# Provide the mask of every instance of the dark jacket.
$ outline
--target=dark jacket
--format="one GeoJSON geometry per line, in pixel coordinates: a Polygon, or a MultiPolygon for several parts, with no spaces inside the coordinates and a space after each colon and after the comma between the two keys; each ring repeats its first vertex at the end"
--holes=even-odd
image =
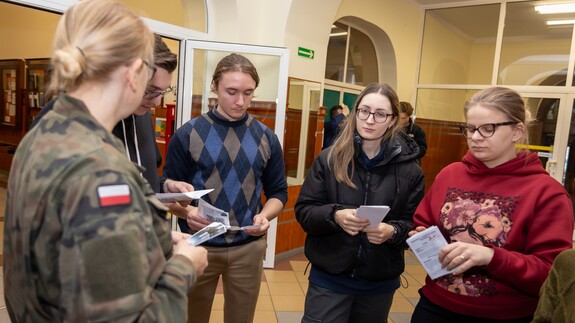
{"type": "MultiPolygon", "coordinates": [[[[356,144],[355,168],[352,179],[357,188],[353,189],[345,184],[336,181],[332,167],[328,168],[327,157],[332,148],[322,151],[314,163],[303,185],[295,206],[296,217],[307,234],[305,245],[305,255],[314,266],[330,274],[343,274],[372,281],[379,281],[397,278],[404,270],[403,244],[408,233],[412,227],[412,216],[424,193],[424,180],[421,168],[414,162],[419,149],[415,142],[402,133],[384,147],[385,151],[383,160],[376,165],[369,171],[359,162],[357,157],[360,146],[356,144]],[[383,222],[396,226],[398,232],[392,241],[387,241],[379,245],[371,244],[363,232],[355,236],[351,236],[344,232],[334,220],[334,212],[341,209],[358,207],[364,205],[389,205],[391,209],[383,222]]],[[[333,166],[333,160],[328,162],[333,166]]]]}
{"type": "Polygon", "coordinates": [[[423,129],[417,125],[413,123],[413,121],[410,117],[409,124],[404,127],[404,132],[416,142],[419,148],[419,152],[416,157],[419,163],[426,153],[427,147],[426,135],[423,129]]]}

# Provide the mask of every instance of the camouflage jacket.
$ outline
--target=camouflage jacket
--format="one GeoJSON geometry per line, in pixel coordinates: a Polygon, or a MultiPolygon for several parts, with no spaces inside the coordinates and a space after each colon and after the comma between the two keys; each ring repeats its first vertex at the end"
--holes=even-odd
{"type": "Polygon", "coordinates": [[[192,262],[180,255],[167,257],[171,249],[170,230],[166,216],[166,209],[154,196],[153,190],[140,174],[141,170],[128,160],[121,142],[95,120],[82,102],[63,94],[58,100],[54,111],[46,115],[34,129],[27,134],[17,149],[9,176],[5,221],[4,244],[4,282],[6,303],[12,322],[112,322],[184,322],[187,318],[187,295],[196,279],[192,262]]]}

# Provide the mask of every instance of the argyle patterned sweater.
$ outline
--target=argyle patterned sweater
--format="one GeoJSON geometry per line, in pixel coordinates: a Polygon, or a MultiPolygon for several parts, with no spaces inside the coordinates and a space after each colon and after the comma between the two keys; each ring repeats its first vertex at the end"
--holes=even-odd
{"type": "MultiPolygon", "coordinates": [[[[170,142],[163,172],[164,176],[171,179],[191,183],[196,190],[215,189],[210,193],[202,198],[210,204],[229,213],[229,219],[232,226],[244,226],[253,224],[253,217],[260,212],[262,205],[261,200],[262,188],[267,199],[276,198],[285,204],[287,200],[287,186],[284,169],[285,169],[280,142],[272,130],[246,113],[242,119],[230,122],[212,111],[189,121],[176,131],[170,142]]],[[[259,238],[248,235],[240,231],[233,231],[210,240],[203,245],[225,247],[245,244],[259,238]]],[[[184,219],[178,219],[181,230],[188,233],[192,232],[184,219]]]]}

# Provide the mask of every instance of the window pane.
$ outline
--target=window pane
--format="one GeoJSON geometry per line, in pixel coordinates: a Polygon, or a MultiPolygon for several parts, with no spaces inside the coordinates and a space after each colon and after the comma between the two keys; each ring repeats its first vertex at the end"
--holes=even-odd
{"type": "Polygon", "coordinates": [[[350,93],[344,92],[343,101],[344,104],[347,105],[348,109],[353,109],[357,99],[358,95],[359,94],[354,93],[350,93]]]}
{"type": "Polygon", "coordinates": [[[371,39],[357,29],[351,28],[350,40],[348,56],[348,64],[346,76],[346,83],[361,85],[367,85],[378,81],[378,69],[376,53],[371,39]]]}
{"type": "Polygon", "coordinates": [[[430,10],[426,10],[419,83],[428,84],[491,84],[500,6],[499,4],[488,5],[430,10]]]}
{"type": "Polygon", "coordinates": [[[559,14],[543,15],[536,12],[534,6],[541,4],[541,0],[525,2],[509,3],[507,7],[498,80],[497,84],[514,85],[532,85],[565,86],[566,74],[569,57],[573,24],[556,26],[546,26],[546,20],[573,19],[572,15],[559,14]]]}
{"type": "Polygon", "coordinates": [[[417,92],[416,112],[417,118],[448,121],[455,122],[465,122],[463,110],[465,104],[477,90],[442,89],[419,89],[417,92]]]}
{"type": "Polygon", "coordinates": [[[348,27],[346,25],[336,22],[332,28],[330,35],[328,46],[325,77],[327,79],[343,82],[343,70],[345,62],[345,53],[347,38],[347,31],[348,27]]]}

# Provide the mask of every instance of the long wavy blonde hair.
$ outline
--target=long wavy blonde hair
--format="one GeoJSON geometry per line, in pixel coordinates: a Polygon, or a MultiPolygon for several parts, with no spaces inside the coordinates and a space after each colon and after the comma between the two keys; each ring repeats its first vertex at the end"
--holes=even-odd
{"type": "Polygon", "coordinates": [[[392,127],[384,133],[381,142],[382,146],[396,136],[400,128],[399,123],[397,122],[399,114],[399,100],[397,94],[388,84],[376,83],[372,83],[363,90],[358,97],[352,110],[351,110],[344,127],[330,148],[328,155],[328,160],[333,160],[333,163],[328,163],[330,170],[332,166],[335,177],[338,182],[342,182],[353,188],[357,188],[351,179],[355,168],[355,161],[354,157],[355,151],[355,137],[358,136],[356,129],[357,125],[357,109],[366,95],[373,93],[378,93],[388,98],[391,103],[393,123],[392,127]]]}

